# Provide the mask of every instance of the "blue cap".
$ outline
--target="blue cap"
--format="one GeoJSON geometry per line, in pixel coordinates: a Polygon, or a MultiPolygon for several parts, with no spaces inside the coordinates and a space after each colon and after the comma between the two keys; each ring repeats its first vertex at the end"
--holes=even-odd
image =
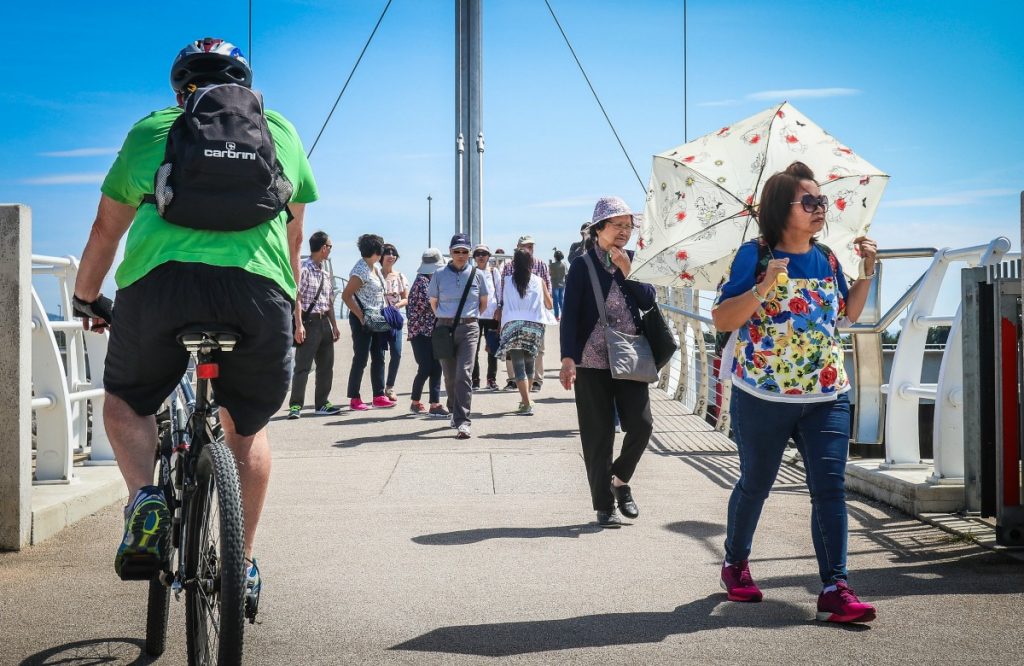
{"type": "Polygon", "coordinates": [[[471,250],[472,247],[466,234],[459,233],[452,236],[449,247],[449,249],[464,249],[471,250]]]}

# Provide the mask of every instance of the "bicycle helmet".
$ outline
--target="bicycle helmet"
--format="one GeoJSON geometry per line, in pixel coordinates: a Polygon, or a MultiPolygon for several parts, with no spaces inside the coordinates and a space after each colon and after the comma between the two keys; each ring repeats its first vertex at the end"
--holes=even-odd
{"type": "Polygon", "coordinates": [[[233,83],[251,87],[252,79],[252,72],[241,50],[229,42],[220,39],[207,37],[189,44],[178,53],[172,65],[170,76],[170,83],[173,90],[178,93],[183,93],[189,84],[195,82],[208,82],[233,83]]]}

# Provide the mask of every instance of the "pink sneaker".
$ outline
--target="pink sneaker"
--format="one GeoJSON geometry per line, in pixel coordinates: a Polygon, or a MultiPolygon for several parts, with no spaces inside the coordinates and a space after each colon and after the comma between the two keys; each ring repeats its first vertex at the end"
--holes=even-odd
{"type": "Polygon", "coordinates": [[[829,592],[822,592],[818,598],[816,620],[840,623],[869,622],[876,618],[876,609],[871,605],[860,601],[856,595],[849,587],[846,581],[841,580],[836,582],[837,589],[829,592]]]}
{"type": "Polygon", "coordinates": [[[372,403],[373,407],[378,408],[388,408],[393,407],[398,403],[395,401],[393,401],[383,395],[374,397],[372,403]]]}
{"type": "Polygon", "coordinates": [[[720,582],[723,589],[727,590],[727,596],[730,601],[741,602],[760,602],[763,597],[762,593],[753,581],[749,569],[748,562],[746,560],[730,565],[723,565],[720,582]]]}
{"type": "Polygon", "coordinates": [[[365,411],[370,409],[370,407],[360,399],[356,398],[352,398],[350,402],[350,409],[354,411],[365,411]]]}

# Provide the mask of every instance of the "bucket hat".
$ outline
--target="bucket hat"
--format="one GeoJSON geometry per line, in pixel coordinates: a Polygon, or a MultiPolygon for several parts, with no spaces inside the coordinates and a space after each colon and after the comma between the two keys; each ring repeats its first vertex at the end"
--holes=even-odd
{"type": "Polygon", "coordinates": [[[492,254],[489,248],[486,244],[478,244],[472,251],[471,255],[475,256],[479,252],[483,252],[490,256],[492,254]]]}
{"type": "Polygon", "coordinates": [[[624,215],[628,215],[632,216],[634,226],[638,226],[641,222],[644,214],[633,212],[622,198],[615,196],[607,196],[599,198],[595,206],[591,222],[587,225],[587,229],[609,218],[624,215]]]}
{"type": "Polygon", "coordinates": [[[421,259],[421,263],[417,271],[418,274],[425,274],[429,275],[444,267],[446,263],[439,249],[433,248],[429,248],[423,252],[421,259]]]}
{"type": "Polygon", "coordinates": [[[534,239],[531,235],[527,234],[522,236],[518,238],[517,246],[532,244],[536,244],[534,239]]]}

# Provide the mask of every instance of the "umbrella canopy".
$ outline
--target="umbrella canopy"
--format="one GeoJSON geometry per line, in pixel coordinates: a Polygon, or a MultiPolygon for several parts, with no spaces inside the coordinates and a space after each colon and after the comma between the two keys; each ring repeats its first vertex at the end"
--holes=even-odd
{"type": "Polygon", "coordinates": [[[797,161],[805,162],[814,172],[823,194],[829,197],[825,231],[819,239],[833,250],[849,277],[855,277],[859,263],[852,240],[866,233],[889,178],[786,102],[654,157],[643,222],[630,278],[659,285],[714,290],[728,271],[734,254],[743,242],[760,235],[753,213],[766,179],[797,161]]]}

